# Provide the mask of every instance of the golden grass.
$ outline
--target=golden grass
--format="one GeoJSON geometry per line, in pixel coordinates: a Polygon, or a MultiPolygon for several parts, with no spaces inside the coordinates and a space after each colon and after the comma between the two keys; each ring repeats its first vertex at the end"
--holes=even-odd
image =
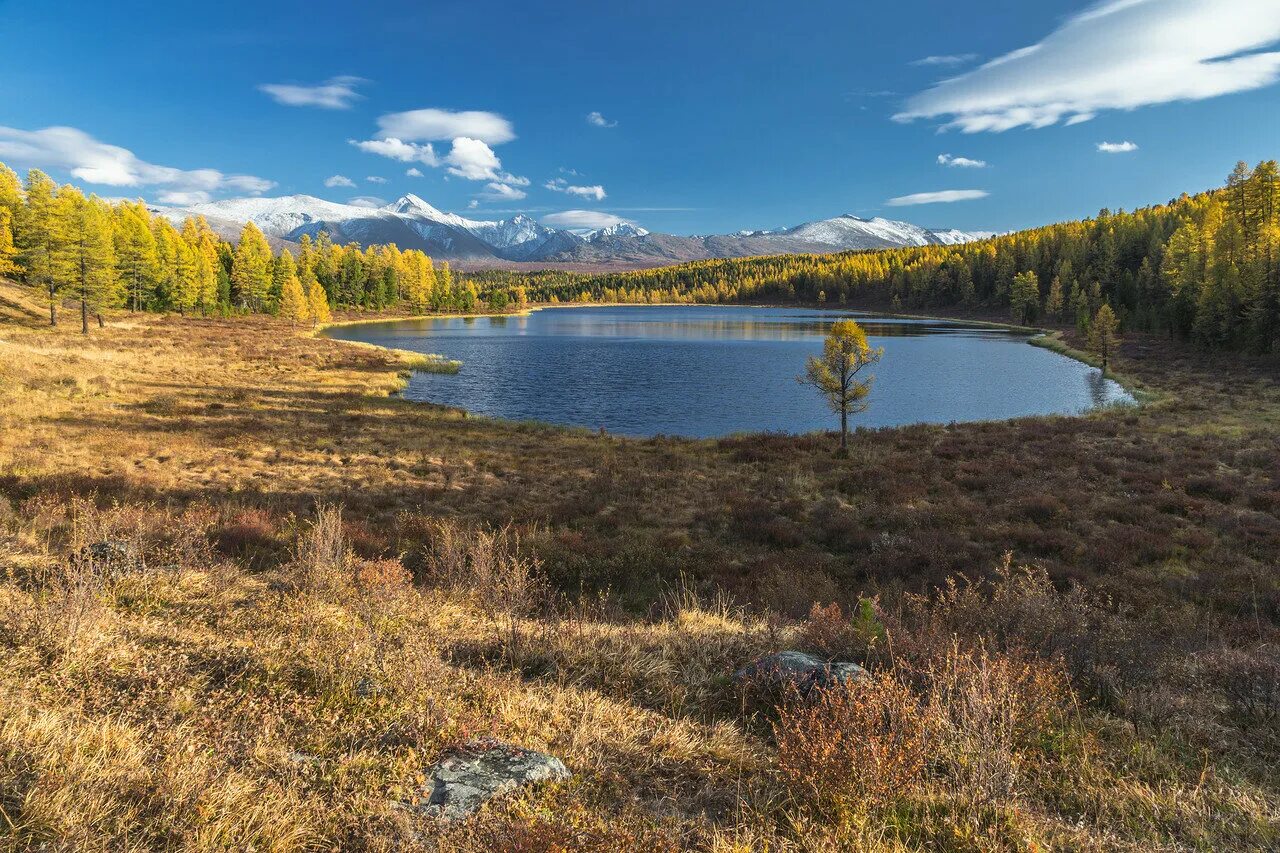
{"type": "Polygon", "coordinates": [[[121,315],[83,340],[74,328],[47,329],[21,289],[0,286],[0,458],[0,848],[88,850],[619,850],[1033,850],[1273,849],[1280,839],[1275,720],[1264,697],[1275,597],[1273,534],[1278,397],[1256,365],[1169,369],[1164,349],[1122,365],[1167,397],[1140,412],[856,434],[852,461],[833,462],[828,438],[635,441],[482,419],[388,397],[403,381],[397,354],[296,334],[268,318],[209,319],[121,315]],[[861,661],[896,689],[864,694],[845,719],[917,713],[929,752],[903,776],[869,774],[862,757],[896,758],[837,725],[839,709],[796,704],[790,718],[737,692],[728,675],[759,653],[798,647],[861,661]],[[461,826],[440,825],[403,806],[441,751],[480,734],[559,754],[576,778],[496,802],[461,826]],[[1010,547],[1045,568],[924,595],[956,562],[980,576],[1010,547]],[[145,569],[113,576],[71,559],[88,541],[121,540],[145,557],[145,569]],[[1144,524],[1179,543],[1175,553],[1128,547],[1144,524]],[[872,797],[813,795],[815,779],[872,797]]]}

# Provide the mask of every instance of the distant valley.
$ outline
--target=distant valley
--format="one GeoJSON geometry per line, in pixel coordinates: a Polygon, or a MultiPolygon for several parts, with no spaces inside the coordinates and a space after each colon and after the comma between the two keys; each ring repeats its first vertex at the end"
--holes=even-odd
{"type": "Polygon", "coordinates": [[[325,230],[336,243],[394,244],[403,249],[419,249],[438,259],[463,262],[470,266],[558,265],[588,267],[646,267],[687,261],[772,254],[815,253],[914,246],[959,244],[989,237],[991,233],[928,228],[883,218],[866,219],[850,215],[805,223],[791,228],[767,231],[747,231],[726,235],[684,236],[656,233],[625,222],[597,230],[571,230],[552,228],[521,214],[505,220],[474,220],[439,210],[414,194],[409,194],[386,206],[375,208],[336,203],[306,195],[236,198],[184,207],[154,206],[153,211],[177,223],[189,216],[203,216],[222,237],[235,240],[244,223],[252,221],[274,242],[293,242],[325,230]]]}

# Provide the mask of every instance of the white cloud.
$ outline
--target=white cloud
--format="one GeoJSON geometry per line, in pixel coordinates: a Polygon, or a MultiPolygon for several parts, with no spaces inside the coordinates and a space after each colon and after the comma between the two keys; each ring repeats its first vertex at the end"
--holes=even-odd
{"type": "Polygon", "coordinates": [[[424,176],[424,173],[419,169],[415,167],[412,167],[405,171],[406,176],[419,178],[424,176]]]}
{"type": "Polygon", "coordinates": [[[339,187],[354,188],[356,185],[354,181],[342,175],[335,174],[324,181],[324,185],[330,188],[339,187]]]}
{"type": "Polygon", "coordinates": [[[481,140],[463,137],[454,140],[449,154],[443,159],[448,165],[448,173],[471,180],[496,180],[498,171],[501,167],[501,162],[491,148],[481,140]]]}
{"type": "Polygon", "coordinates": [[[381,115],[378,120],[381,137],[410,141],[439,141],[452,140],[462,137],[479,140],[490,145],[498,145],[515,139],[516,135],[510,122],[499,114],[482,111],[465,111],[457,112],[431,108],[381,115]]]}
{"type": "Polygon", "coordinates": [[[479,207],[479,201],[473,198],[469,201],[467,205],[469,209],[475,209],[479,207]]]}
{"type": "Polygon", "coordinates": [[[948,55],[938,55],[928,56],[910,63],[915,66],[955,66],[972,62],[978,58],[977,54],[967,53],[968,54],[948,55]]]}
{"type": "Polygon", "coordinates": [[[358,207],[367,208],[378,208],[387,204],[386,200],[373,196],[358,196],[348,200],[347,204],[358,207]]]}
{"type": "Polygon", "coordinates": [[[564,178],[554,178],[544,184],[544,188],[552,191],[559,192],[583,198],[601,201],[608,195],[602,185],[592,185],[586,186],[569,184],[564,178]]]}
{"type": "Polygon", "coordinates": [[[362,78],[349,76],[340,76],[331,79],[322,84],[310,86],[286,84],[262,84],[258,88],[281,104],[292,106],[312,106],[330,109],[349,109],[355,100],[361,97],[355,90],[356,85],[363,82],[362,78]]]}
{"type": "Polygon", "coordinates": [[[956,168],[984,168],[988,165],[986,161],[961,157],[957,157],[947,153],[938,156],[937,163],[944,166],[956,168]]]}
{"type": "Polygon", "coordinates": [[[210,192],[198,191],[163,191],[158,194],[157,199],[160,203],[181,206],[187,206],[209,202],[212,198],[210,192]]]}
{"type": "Polygon", "coordinates": [[[1102,142],[1097,145],[1097,151],[1104,153],[1128,153],[1138,150],[1139,146],[1131,141],[1125,141],[1120,143],[1102,142]]]}
{"type": "Polygon", "coordinates": [[[386,138],[377,140],[349,140],[350,144],[355,146],[363,151],[403,162],[418,162],[431,167],[438,167],[441,162],[431,144],[420,145],[395,138],[386,138]]]}
{"type": "Polygon", "coordinates": [[[494,201],[513,201],[523,199],[527,196],[527,193],[508,184],[499,182],[491,182],[486,185],[486,189],[478,195],[482,198],[494,201]]]}
{"type": "Polygon", "coordinates": [[[250,175],[227,175],[215,169],[184,170],[145,162],[128,149],[100,142],[81,130],[68,127],[49,127],[35,132],[0,126],[0,158],[33,167],[67,169],[72,176],[88,183],[112,186],[161,186],[167,198],[196,198],[177,194],[203,193],[206,201],[214,192],[226,190],[259,194],[275,186],[275,182],[250,175]]]}
{"type": "Polygon", "coordinates": [[[370,183],[379,184],[385,184],[388,182],[386,178],[378,176],[367,176],[365,180],[370,183]]]}
{"type": "Polygon", "coordinates": [[[599,211],[579,210],[569,210],[556,213],[549,214],[541,218],[542,223],[554,227],[570,229],[593,229],[602,228],[630,222],[615,215],[599,211]]]}
{"type": "Polygon", "coordinates": [[[945,191],[918,193],[890,199],[885,203],[889,206],[910,206],[940,203],[951,203],[988,197],[990,193],[980,190],[949,190],[945,191]]]}
{"type": "Polygon", "coordinates": [[[1194,101],[1263,87],[1280,80],[1280,52],[1263,50],[1280,42],[1280,0],[1103,0],[1067,20],[1040,43],[1016,50],[963,75],[942,82],[910,99],[896,119],[902,122],[920,118],[951,117],[947,125],[967,132],[1002,131],[1021,126],[1044,127],[1060,122],[1074,124],[1089,120],[1103,110],[1126,109],[1177,101],[1194,101]]]}
{"type": "Polygon", "coordinates": [[[592,111],[586,117],[586,122],[596,127],[609,128],[616,127],[619,122],[606,119],[599,111],[592,111]]]}

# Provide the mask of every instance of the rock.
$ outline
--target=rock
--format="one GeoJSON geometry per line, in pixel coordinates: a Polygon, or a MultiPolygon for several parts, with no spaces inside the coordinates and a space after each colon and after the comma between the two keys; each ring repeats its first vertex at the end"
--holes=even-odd
{"type": "Polygon", "coordinates": [[[734,674],[733,681],[740,686],[778,689],[793,685],[802,695],[807,695],[813,690],[847,685],[866,677],[869,673],[862,667],[852,662],[829,662],[805,653],[794,651],[785,651],[759,658],[734,674]]]}
{"type": "Polygon", "coordinates": [[[129,543],[119,540],[103,540],[87,545],[71,558],[74,566],[84,568],[101,577],[115,578],[134,572],[142,571],[145,567],[142,557],[136,548],[129,543]]]}
{"type": "Polygon", "coordinates": [[[424,798],[417,806],[425,813],[448,820],[462,819],[473,813],[492,798],[531,784],[568,780],[572,775],[559,758],[550,755],[505,744],[488,737],[468,743],[429,769],[427,782],[422,791],[424,798]]]}

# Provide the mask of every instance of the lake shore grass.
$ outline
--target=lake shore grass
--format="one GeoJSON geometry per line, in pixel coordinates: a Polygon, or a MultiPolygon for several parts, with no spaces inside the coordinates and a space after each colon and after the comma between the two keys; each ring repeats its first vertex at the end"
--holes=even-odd
{"type": "Polygon", "coordinates": [[[848,460],[835,457],[834,435],[632,439],[489,419],[396,398],[407,363],[394,351],[307,335],[269,318],[206,319],[119,313],[84,338],[73,323],[53,329],[30,292],[0,282],[0,780],[0,845],[14,849],[771,850],[1273,849],[1280,840],[1280,630],[1280,398],[1274,361],[1200,352],[1159,338],[1129,336],[1115,368],[1161,396],[1155,404],[1089,415],[855,431],[848,460]],[[504,799],[459,826],[440,824],[409,808],[427,767],[449,748],[482,734],[561,755],[576,779],[504,799]],[[773,705],[734,689],[728,675],[755,656],[786,647],[866,665],[876,681],[846,700],[773,705]],[[116,541],[137,560],[111,572],[74,556],[93,541],[116,541]]]}

